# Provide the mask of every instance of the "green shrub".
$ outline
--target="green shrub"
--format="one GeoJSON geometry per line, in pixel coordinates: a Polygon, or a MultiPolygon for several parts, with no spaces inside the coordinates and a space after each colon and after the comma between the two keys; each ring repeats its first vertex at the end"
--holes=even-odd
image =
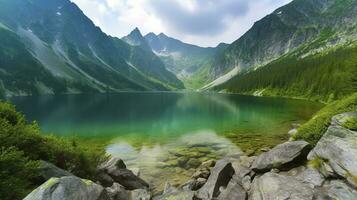
{"type": "Polygon", "coordinates": [[[331,122],[331,118],[335,115],[346,112],[357,111],[357,93],[354,94],[342,100],[336,101],[326,106],[321,110],[309,121],[303,125],[299,128],[297,134],[293,136],[293,139],[298,140],[302,139],[314,145],[316,144],[326,131],[331,122]]]}
{"type": "Polygon", "coordinates": [[[23,152],[18,150],[13,147],[9,148],[1,148],[0,151],[0,199],[5,200],[21,199],[25,195],[31,191],[32,187],[31,179],[36,175],[36,170],[40,164],[38,162],[29,160],[27,157],[25,157],[23,152]]]}
{"type": "MultiPolygon", "coordinates": [[[[95,171],[96,167],[105,157],[104,149],[93,146],[93,144],[88,145],[85,142],[74,139],[59,138],[54,136],[47,136],[41,135],[38,125],[35,122],[30,124],[26,122],[25,117],[16,111],[14,106],[8,103],[4,103],[0,102],[0,149],[6,152],[13,152],[12,149],[16,149],[24,153],[10,154],[18,157],[23,156],[23,162],[24,164],[27,158],[32,161],[44,160],[50,162],[63,169],[67,170],[80,177],[93,180],[95,177],[95,171]]],[[[16,173],[8,175],[15,181],[22,178],[16,173]]],[[[18,189],[20,190],[25,190],[25,183],[18,184],[23,186],[18,189]]],[[[2,176],[0,182],[6,182],[2,176]]],[[[11,167],[13,163],[9,163],[9,167],[11,167]]],[[[29,175],[33,175],[30,172],[29,175]]]]}

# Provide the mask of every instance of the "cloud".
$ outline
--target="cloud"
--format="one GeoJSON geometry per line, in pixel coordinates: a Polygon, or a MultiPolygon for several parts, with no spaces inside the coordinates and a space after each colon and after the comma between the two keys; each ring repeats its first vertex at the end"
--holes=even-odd
{"type": "Polygon", "coordinates": [[[72,0],[83,10],[85,14],[91,18],[95,24],[101,27],[103,31],[114,36],[121,37],[126,35],[137,26],[144,33],[153,32],[158,33],[163,32],[171,36],[187,42],[203,46],[214,46],[221,42],[231,43],[247,31],[255,22],[279,7],[291,1],[292,0],[189,0],[72,0]]]}
{"type": "Polygon", "coordinates": [[[238,16],[242,16],[246,14],[249,8],[247,1],[237,0],[220,0],[218,4],[216,0],[187,0],[189,1],[175,0],[170,1],[164,0],[150,0],[149,5],[154,13],[161,19],[164,25],[183,34],[198,35],[202,36],[203,35],[215,36],[224,32],[229,23],[227,19],[233,19],[238,16]]]}

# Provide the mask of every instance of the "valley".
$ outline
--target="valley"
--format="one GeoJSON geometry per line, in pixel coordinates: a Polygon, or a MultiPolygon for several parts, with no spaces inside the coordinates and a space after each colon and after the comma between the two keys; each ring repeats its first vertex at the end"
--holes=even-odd
{"type": "Polygon", "coordinates": [[[237,29],[235,19],[251,15],[250,6],[260,3],[254,2],[237,4],[237,1],[207,2],[191,0],[166,6],[164,1],[126,1],[22,0],[0,0],[0,147],[0,199],[9,200],[74,200],[78,199],[103,200],[207,200],[342,199],[356,199],[357,171],[356,146],[357,114],[357,0],[295,0],[289,1],[253,23],[230,43],[218,42],[209,47],[194,41],[217,40],[214,36],[237,29]],[[137,28],[132,23],[128,28],[125,24],[141,18],[148,10],[147,23],[137,28]],[[105,30],[130,30],[124,34],[107,34],[105,30]],[[218,20],[213,20],[222,15],[214,10],[224,9],[228,14],[218,20]],[[217,30],[204,26],[206,22],[215,23],[217,30]],[[167,7],[154,10],[157,2],[167,7]],[[124,5],[129,5],[123,12],[115,10],[124,5]],[[104,18],[111,25],[110,29],[102,24],[104,18]]]}

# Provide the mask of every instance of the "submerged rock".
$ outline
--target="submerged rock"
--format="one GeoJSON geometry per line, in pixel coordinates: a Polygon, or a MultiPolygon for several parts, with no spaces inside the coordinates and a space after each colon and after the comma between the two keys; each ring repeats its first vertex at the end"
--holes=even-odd
{"type": "Polygon", "coordinates": [[[220,193],[220,187],[226,187],[231,179],[234,173],[234,170],[230,161],[226,159],[217,162],[215,166],[212,168],[211,173],[206,183],[201,189],[197,191],[197,197],[203,199],[210,199],[218,197],[220,193]]]}
{"type": "Polygon", "coordinates": [[[308,153],[310,149],[309,143],[302,141],[296,141],[292,142],[288,142],[278,145],[271,150],[258,156],[256,160],[253,163],[251,169],[257,172],[266,172],[274,168],[281,169],[287,169],[292,166],[295,166],[299,164],[301,160],[305,160],[308,153]]]}
{"type": "Polygon", "coordinates": [[[294,178],[295,177],[281,175],[274,173],[268,172],[260,177],[256,177],[253,182],[251,190],[249,200],[283,200],[287,199],[292,200],[313,200],[313,189],[308,185],[301,182],[294,178]]]}
{"type": "Polygon", "coordinates": [[[325,166],[327,165],[332,168],[333,171],[339,175],[347,179],[349,183],[357,187],[357,132],[351,131],[347,129],[340,126],[330,126],[324,136],[320,140],[317,144],[315,148],[311,151],[308,157],[309,160],[319,159],[323,161],[325,166]]]}
{"type": "Polygon", "coordinates": [[[24,200],[77,200],[81,199],[90,200],[109,200],[108,196],[105,189],[101,186],[92,182],[92,181],[81,179],[77,177],[73,176],[67,176],[60,178],[52,178],[40,186],[28,195],[24,200]]]}

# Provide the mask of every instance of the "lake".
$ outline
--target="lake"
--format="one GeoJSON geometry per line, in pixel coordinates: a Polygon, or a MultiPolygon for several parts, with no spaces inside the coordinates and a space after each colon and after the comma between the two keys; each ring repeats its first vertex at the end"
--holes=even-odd
{"type": "Polygon", "coordinates": [[[9,100],[16,105],[18,110],[25,114],[28,120],[38,122],[43,132],[47,134],[53,134],[65,137],[76,137],[100,142],[107,141],[106,152],[123,159],[129,168],[135,171],[140,170],[140,176],[153,185],[153,190],[160,191],[167,180],[174,185],[180,184],[188,180],[198,165],[202,162],[209,159],[215,159],[232,154],[238,154],[244,151],[257,151],[264,147],[271,147],[287,139],[287,132],[296,124],[300,124],[308,120],[322,105],[314,102],[277,98],[266,98],[229,94],[207,93],[172,93],[168,92],[154,93],[129,93],[82,95],[71,95],[28,97],[14,97],[9,100]]]}

